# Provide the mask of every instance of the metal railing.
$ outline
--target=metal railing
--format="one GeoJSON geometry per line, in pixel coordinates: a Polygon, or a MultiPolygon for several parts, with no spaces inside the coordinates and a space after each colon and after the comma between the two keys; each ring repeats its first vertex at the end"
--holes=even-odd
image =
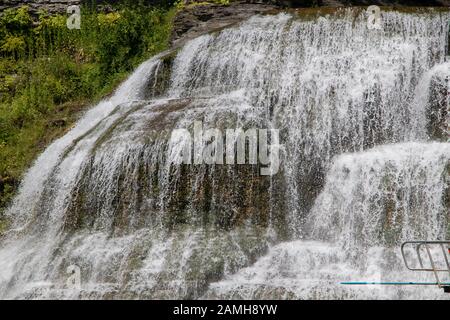
{"type": "Polygon", "coordinates": [[[448,283],[444,283],[440,280],[439,273],[448,273],[450,276],[450,264],[449,260],[450,252],[450,241],[407,241],[402,244],[401,249],[402,256],[405,264],[406,268],[412,271],[416,271],[433,272],[437,284],[439,288],[443,288],[446,292],[450,292],[450,287],[448,283]],[[405,252],[405,248],[410,245],[414,247],[420,267],[411,267],[407,259],[405,252]],[[438,266],[435,260],[436,256],[433,256],[431,248],[434,247],[440,247],[440,251],[441,251],[444,263],[444,267],[438,266]],[[429,263],[429,267],[424,265],[424,260],[421,251],[424,247],[429,263]]]}

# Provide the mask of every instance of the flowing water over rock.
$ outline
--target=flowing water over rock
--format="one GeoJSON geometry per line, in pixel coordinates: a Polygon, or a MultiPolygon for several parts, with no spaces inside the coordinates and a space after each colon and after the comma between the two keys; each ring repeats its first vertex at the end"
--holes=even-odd
{"type": "Polygon", "coordinates": [[[0,261],[0,296],[10,298],[196,298],[204,297],[263,298],[440,298],[443,294],[437,289],[365,289],[339,286],[341,280],[415,280],[418,276],[406,273],[398,254],[398,244],[407,239],[445,239],[449,224],[450,192],[449,184],[450,148],[445,124],[448,116],[445,78],[450,76],[450,63],[445,61],[446,31],[450,13],[432,11],[418,14],[383,12],[383,30],[368,30],[366,16],[356,10],[343,10],[330,15],[306,19],[286,14],[256,16],[234,27],[196,38],[177,51],[163,53],[142,64],[113,96],[91,109],[70,132],[47,148],[25,177],[18,195],[7,212],[12,228],[1,238],[0,261]],[[280,129],[280,169],[275,175],[260,175],[262,164],[177,164],[174,160],[183,148],[186,137],[173,138],[173,129],[193,130],[195,121],[201,121],[204,129],[280,129]],[[80,267],[82,288],[67,288],[67,268],[80,267]]]}

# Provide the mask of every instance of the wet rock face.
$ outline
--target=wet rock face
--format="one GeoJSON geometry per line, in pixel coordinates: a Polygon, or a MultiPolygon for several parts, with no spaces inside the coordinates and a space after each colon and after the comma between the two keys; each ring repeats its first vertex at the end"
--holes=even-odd
{"type": "MultiPolygon", "coordinates": [[[[145,103],[136,105],[131,113],[119,121],[113,129],[100,139],[91,157],[86,163],[70,207],[66,228],[70,230],[89,228],[99,229],[108,228],[116,234],[126,233],[146,227],[159,226],[166,230],[172,230],[182,225],[229,230],[247,225],[256,226],[264,230],[271,224],[281,235],[285,233],[286,218],[282,213],[276,217],[270,216],[273,211],[280,212],[283,196],[280,181],[271,193],[271,183],[277,182],[279,177],[261,176],[259,165],[224,165],[212,166],[208,165],[172,164],[169,158],[171,134],[176,127],[182,125],[182,119],[192,110],[203,108],[209,102],[187,99],[181,99],[154,106],[145,103]],[[125,141],[117,141],[117,135],[130,137],[125,141]],[[273,210],[275,201],[278,210],[273,210]],[[100,186],[97,181],[103,181],[100,186]],[[108,218],[104,215],[113,215],[108,218]]],[[[222,114],[204,127],[236,127],[235,118],[222,114]]],[[[201,120],[204,114],[198,113],[193,119],[201,120]]]]}
{"type": "Polygon", "coordinates": [[[266,13],[277,8],[276,4],[253,3],[250,1],[237,1],[227,5],[209,4],[203,5],[189,4],[195,1],[188,1],[184,9],[177,13],[174,21],[172,34],[171,43],[175,45],[179,45],[202,34],[216,30],[222,29],[244,20],[256,14],[266,13]]]}
{"type": "MultiPolygon", "coordinates": [[[[425,144],[409,147],[403,143],[383,149],[367,150],[378,145],[409,141],[409,136],[427,136],[426,115],[439,115],[442,107],[442,87],[429,80],[423,85],[427,100],[416,110],[404,97],[410,96],[413,82],[444,56],[441,33],[443,20],[431,14],[424,25],[419,17],[390,12],[386,15],[397,29],[386,35],[375,51],[363,17],[357,18],[350,11],[345,17],[302,22],[284,14],[258,16],[235,28],[209,34],[187,43],[185,47],[162,54],[141,66],[114,96],[109,104],[102,104],[92,110],[109,110],[109,116],[90,114],[89,125],[50,158],[59,161],[38,187],[42,192],[41,198],[27,196],[12,212],[36,212],[36,218],[31,216],[27,242],[41,246],[35,250],[17,250],[19,271],[11,281],[19,284],[42,279],[64,284],[68,264],[75,264],[83,270],[83,282],[100,285],[76,294],[76,298],[172,298],[222,297],[246,298],[251,290],[242,287],[222,293],[214,290],[214,283],[254,263],[275,242],[300,238],[329,243],[324,246],[281,246],[268,262],[250,272],[258,275],[261,269],[267,284],[258,284],[250,297],[265,298],[305,298],[284,287],[293,274],[304,287],[304,279],[322,279],[311,286],[308,297],[357,297],[339,291],[321,292],[335,275],[326,270],[311,274],[319,266],[346,260],[329,251],[332,246],[355,248],[359,257],[365,256],[365,246],[399,242],[399,225],[404,217],[423,218],[428,236],[417,227],[419,238],[437,238],[447,218],[442,218],[442,192],[448,193],[448,184],[441,184],[442,162],[433,155],[443,147],[429,148],[425,144]],[[279,128],[283,147],[279,174],[270,177],[261,175],[258,165],[172,164],[170,158],[172,149],[182,150],[180,139],[170,144],[174,129],[187,129],[191,134],[194,121],[202,121],[204,128],[218,129],[279,128]],[[412,44],[402,52],[395,46],[404,29],[408,30],[405,42],[412,44]],[[429,97],[437,101],[433,110],[421,112],[429,97]],[[37,263],[52,267],[42,275],[34,271],[37,263]],[[280,288],[272,286],[273,275],[283,277],[280,288]],[[414,57],[421,70],[404,60],[403,56],[414,57]],[[333,166],[333,157],[348,154],[333,166]],[[438,222],[439,229],[431,229],[429,221],[438,222]],[[353,25],[352,32],[342,32],[343,27],[353,25]],[[430,48],[438,48],[435,56],[429,57],[430,48]],[[22,208],[33,199],[33,206],[22,208]]],[[[222,15],[216,19],[205,6],[187,7],[185,12],[196,13],[197,23],[179,34],[176,44],[182,43],[184,35],[194,35],[233,21],[232,6],[215,6],[222,15]]],[[[64,297],[66,293],[55,290],[49,293],[29,290],[20,297],[64,297]]],[[[362,265],[364,261],[354,259],[352,263],[362,265]]],[[[35,189],[36,176],[29,180],[35,189]]],[[[439,68],[447,72],[447,64],[439,68]]]]}
{"type": "MultiPolygon", "coordinates": [[[[320,5],[328,5],[339,4],[345,6],[353,5],[354,6],[368,6],[372,5],[387,6],[440,6],[450,6],[450,2],[447,0],[393,0],[316,0],[320,5]]],[[[306,0],[291,0],[289,1],[293,6],[300,5],[305,2],[309,2],[306,0]]]]}
{"type": "Polygon", "coordinates": [[[423,6],[450,7],[450,0],[433,0],[429,1],[419,0],[327,0],[252,0],[230,1],[229,5],[210,4],[206,4],[200,1],[190,0],[185,0],[185,8],[178,12],[174,20],[171,42],[172,45],[181,45],[187,41],[200,35],[222,29],[244,20],[256,14],[262,14],[271,12],[285,8],[304,8],[321,6],[328,7],[367,6],[373,5],[386,6],[423,6]]]}
{"type": "Polygon", "coordinates": [[[449,138],[449,112],[450,112],[447,100],[450,93],[448,87],[449,89],[448,81],[450,81],[450,77],[434,77],[431,81],[428,109],[428,127],[429,135],[434,139],[446,142],[449,138]]]}

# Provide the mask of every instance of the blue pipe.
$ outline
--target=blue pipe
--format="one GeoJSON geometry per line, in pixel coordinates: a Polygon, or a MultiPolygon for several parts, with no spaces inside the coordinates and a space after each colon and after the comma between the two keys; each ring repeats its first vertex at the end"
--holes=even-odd
{"type": "MultiPolygon", "coordinates": [[[[387,282],[342,282],[339,284],[346,285],[432,285],[436,286],[439,284],[435,282],[387,282]]],[[[441,285],[446,286],[450,286],[450,283],[441,283],[441,285]]]]}

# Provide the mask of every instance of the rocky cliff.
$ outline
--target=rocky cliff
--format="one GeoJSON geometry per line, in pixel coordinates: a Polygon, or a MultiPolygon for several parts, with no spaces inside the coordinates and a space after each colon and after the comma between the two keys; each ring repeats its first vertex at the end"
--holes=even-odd
{"type": "MultiPolygon", "coordinates": [[[[251,0],[235,1],[231,0],[232,6],[221,6],[215,5],[211,6],[207,9],[203,6],[197,6],[202,9],[198,13],[193,16],[200,16],[211,15],[211,9],[214,15],[232,17],[230,16],[245,17],[252,11],[258,10],[266,10],[266,6],[287,7],[305,7],[328,6],[334,7],[341,6],[366,6],[370,5],[391,6],[446,6],[450,7],[450,0],[251,0]],[[245,9],[237,8],[244,4],[245,9]],[[260,9],[256,9],[259,5],[263,5],[260,9]]],[[[35,13],[42,9],[51,13],[64,12],[69,5],[78,5],[81,3],[90,3],[93,1],[85,0],[0,0],[0,12],[8,8],[15,8],[24,5],[29,6],[30,10],[35,13]]],[[[148,4],[172,5],[174,1],[154,0],[147,0],[148,4]]],[[[116,3],[122,2],[119,0],[97,0],[97,4],[116,3]]],[[[206,3],[203,1],[185,0],[186,4],[193,3],[206,3]]],[[[182,17],[192,17],[192,15],[188,14],[182,17]]]]}
{"type": "Polygon", "coordinates": [[[232,1],[226,5],[201,3],[191,0],[186,0],[184,8],[177,13],[174,20],[171,43],[176,46],[181,45],[186,40],[194,38],[204,33],[222,29],[228,27],[253,15],[273,12],[277,9],[315,7],[319,6],[328,7],[363,6],[375,5],[396,7],[413,6],[425,6],[450,7],[450,0],[431,0],[427,1],[419,0],[396,0],[392,1],[386,0],[284,0],[248,0],[232,1]]]}

